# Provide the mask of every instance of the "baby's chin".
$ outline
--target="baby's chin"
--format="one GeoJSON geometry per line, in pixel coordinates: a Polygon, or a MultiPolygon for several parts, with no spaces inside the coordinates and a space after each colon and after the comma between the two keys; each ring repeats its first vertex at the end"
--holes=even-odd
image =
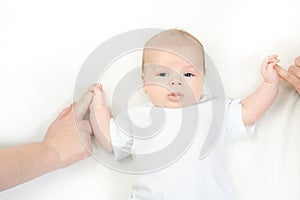
{"type": "Polygon", "coordinates": [[[168,103],[161,104],[157,104],[151,103],[154,105],[160,107],[172,109],[184,108],[185,107],[192,106],[198,103],[199,102],[166,102],[168,103]]]}

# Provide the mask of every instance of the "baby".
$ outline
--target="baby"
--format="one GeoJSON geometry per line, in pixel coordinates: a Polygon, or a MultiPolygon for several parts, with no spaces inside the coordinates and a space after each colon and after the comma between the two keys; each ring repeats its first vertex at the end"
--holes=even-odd
{"type": "Polygon", "coordinates": [[[202,90],[205,73],[205,54],[202,44],[192,35],[182,30],[172,29],[157,34],[146,43],[143,53],[142,78],[144,91],[149,97],[151,103],[145,106],[139,106],[131,110],[132,115],[138,123],[149,120],[149,108],[161,108],[165,111],[166,123],[158,135],[147,140],[141,141],[129,136],[124,137],[124,133],[117,126],[115,120],[111,118],[109,110],[105,105],[105,97],[101,85],[93,88],[94,96],[90,108],[90,118],[94,134],[105,150],[114,154],[117,159],[136,153],[151,153],[166,147],[170,143],[169,139],[176,137],[180,123],[180,109],[186,108],[198,109],[198,122],[197,133],[192,143],[183,156],[171,165],[165,168],[155,172],[136,176],[133,184],[131,199],[136,200],[157,199],[180,200],[186,199],[191,200],[235,199],[229,183],[221,166],[221,152],[225,142],[238,139],[245,135],[251,135],[254,131],[254,124],[266,111],[275,99],[279,90],[279,77],[274,68],[280,60],[274,55],[269,56],[263,61],[261,71],[264,81],[255,92],[243,100],[235,99],[226,99],[224,120],[220,134],[220,138],[214,148],[206,158],[199,159],[200,148],[213,119],[211,108],[212,100],[202,101],[202,90]]]}

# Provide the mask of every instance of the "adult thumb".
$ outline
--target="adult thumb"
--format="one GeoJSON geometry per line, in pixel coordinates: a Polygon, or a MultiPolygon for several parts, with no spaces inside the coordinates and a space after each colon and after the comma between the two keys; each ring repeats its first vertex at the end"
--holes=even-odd
{"type": "Polygon", "coordinates": [[[91,101],[93,97],[93,93],[89,92],[86,92],[77,103],[73,106],[73,110],[74,114],[76,120],[81,120],[87,111],[91,102],[91,101]]]}

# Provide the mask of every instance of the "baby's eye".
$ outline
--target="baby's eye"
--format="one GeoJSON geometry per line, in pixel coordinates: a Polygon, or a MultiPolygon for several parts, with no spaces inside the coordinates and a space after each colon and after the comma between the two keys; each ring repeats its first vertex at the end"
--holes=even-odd
{"type": "Polygon", "coordinates": [[[169,76],[168,75],[168,73],[164,72],[162,72],[157,75],[163,77],[169,76]]]}
{"type": "Polygon", "coordinates": [[[189,77],[195,76],[191,73],[184,73],[184,76],[189,77]]]}

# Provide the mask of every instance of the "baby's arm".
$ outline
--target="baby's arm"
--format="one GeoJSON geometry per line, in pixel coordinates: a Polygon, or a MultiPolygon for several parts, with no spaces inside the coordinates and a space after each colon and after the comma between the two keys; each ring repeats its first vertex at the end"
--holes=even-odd
{"type": "Polygon", "coordinates": [[[90,105],[90,119],[93,131],[97,139],[106,151],[110,152],[114,152],[111,144],[110,129],[110,122],[111,118],[110,113],[108,109],[105,104],[105,95],[102,88],[102,85],[97,85],[99,86],[93,88],[94,94],[92,101],[90,105]]]}
{"type": "Polygon", "coordinates": [[[258,89],[252,94],[243,100],[242,101],[242,116],[245,126],[251,125],[261,117],[267,110],[271,105],[275,99],[278,93],[279,89],[279,77],[276,72],[274,68],[280,60],[279,60],[276,55],[269,56],[263,61],[261,71],[264,81],[258,89]]]}

